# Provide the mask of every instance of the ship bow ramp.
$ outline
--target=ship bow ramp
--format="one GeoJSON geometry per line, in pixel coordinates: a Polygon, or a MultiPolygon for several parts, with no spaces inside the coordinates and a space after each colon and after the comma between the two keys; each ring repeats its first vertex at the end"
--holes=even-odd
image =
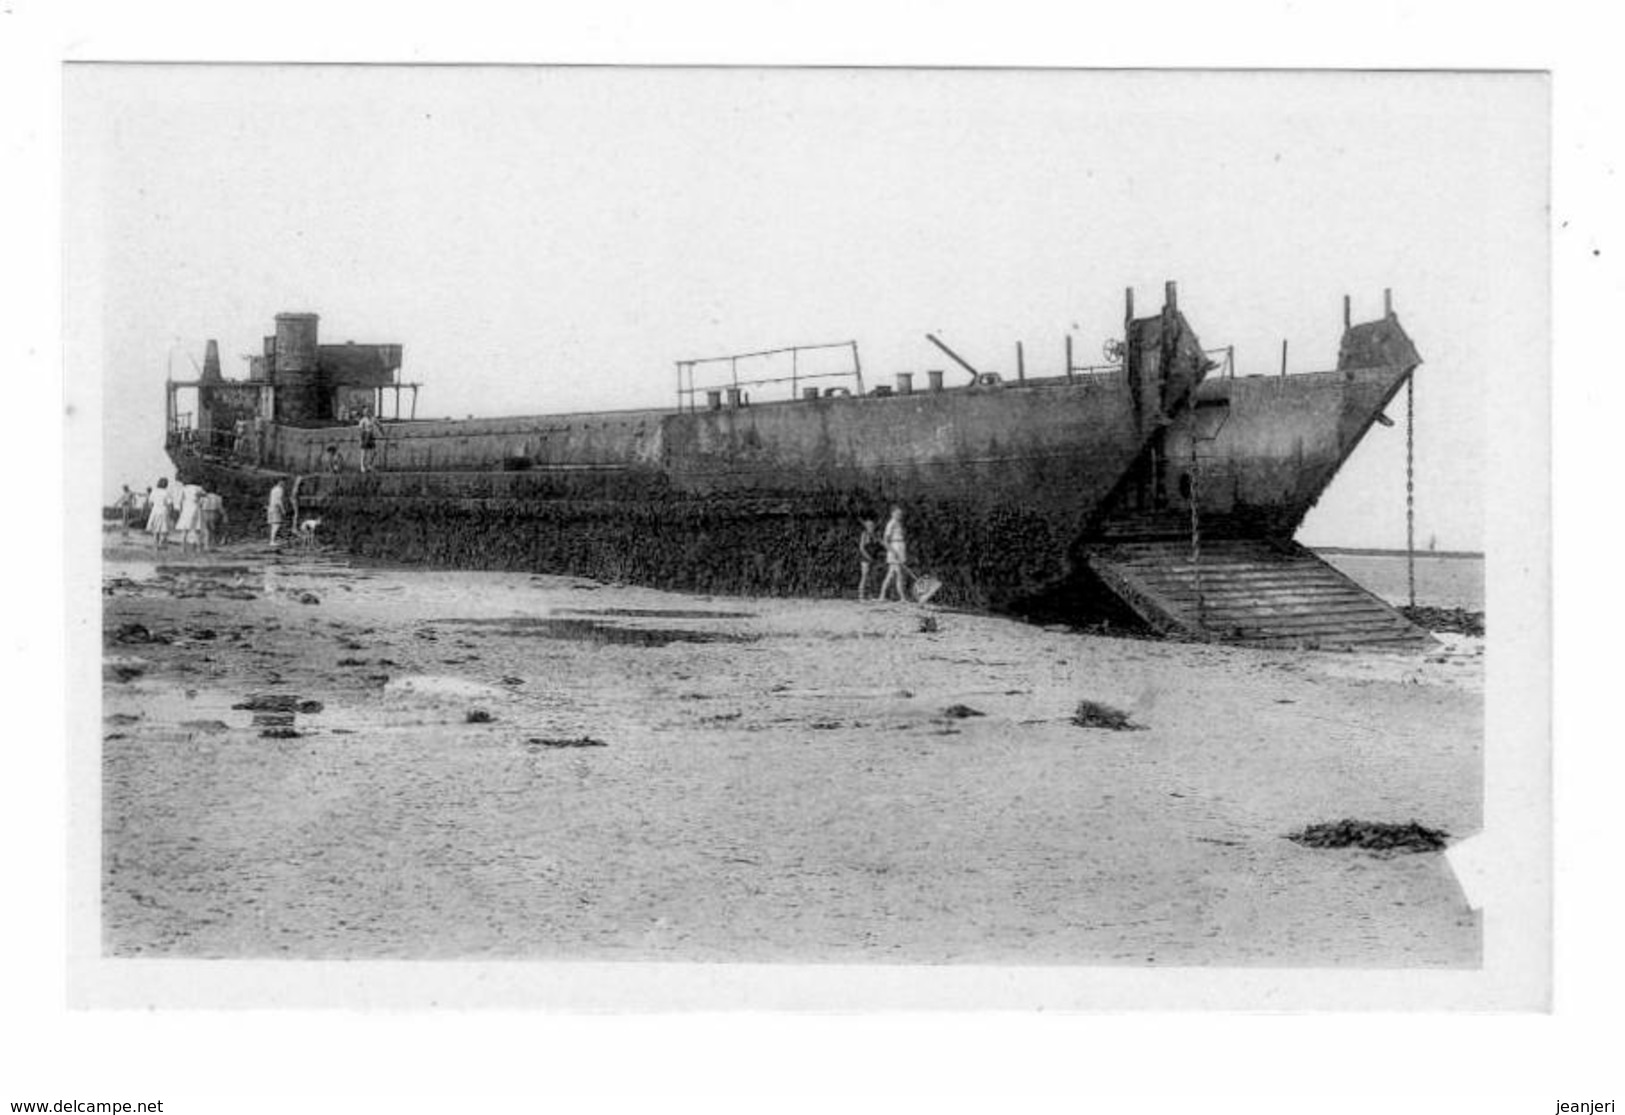
{"type": "Polygon", "coordinates": [[[1429,636],[1291,538],[1353,451],[1422,360],[1392,312],[1376,321],[1345,327],[1335,370],[1309,373],[1208,378],[1105,505],[1080,544],[1077,562],[1089,587],[1127,607],[1148,625],[1169,634],[1270,644],[1425,646],[1429,636]]]}

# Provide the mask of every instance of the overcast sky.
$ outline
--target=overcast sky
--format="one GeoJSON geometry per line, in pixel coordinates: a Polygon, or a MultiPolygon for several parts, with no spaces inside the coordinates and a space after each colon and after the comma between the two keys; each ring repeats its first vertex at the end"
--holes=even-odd
{"type": "MultiPolygon", "coordinates": [[[[1547,374],[1547,86],[1540,76],[332,67],[73,66],[65,74],[66,308],[70,368],[101,367],[105,489],[168,473],[162,450],[164,376],[192,377],[207,338],[219,338],[227,375],[242,375],[279,310],[320,312],[322,339],[402,342],[408,378],[426,382],[419,415],[478,415],[670,404],[678,357],[855,338],[872,377],[942,365],[922,335],[933,330],[978,365],[1011,371],[1015,341],[1025,341],[1030,374],[1058,373],[1068,330],[1089,359],[1120,330],[1123,287],[1136,286],[1140,313],[1155,311],[1166,278],[1179,281],[1181,307],[1206,346],[1235,344],[1240,374],[1277,372],[1284,337],[1293,371],[1334,366],[1345,292],[1358,320],[1378,316],[1385,285],[1425,361],[1417,383],[1417,538],[1444,548],[1482,548],[1488,395],[1497,376],[1547,374]]],[[[1375,428],[1299,536],[1315,544],[1404,544],[1403,405],[1392,429],[1375,428]]]]}

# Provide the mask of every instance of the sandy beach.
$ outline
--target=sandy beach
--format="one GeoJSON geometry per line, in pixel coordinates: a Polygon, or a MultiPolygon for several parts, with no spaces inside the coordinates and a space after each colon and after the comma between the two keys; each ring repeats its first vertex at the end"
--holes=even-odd
{"type": "Polygon", "coordinates": [[[691,596],[561,577],[353,566],[337,555],[243,543],[200,557],[123,544],[113,534],[104,553],[103,936],[109,956],[750,961],[1444,967],[1477,965],[1481,931],[1442,855],[1303,848],[1285,834],[1340,818],[1421,823],[1462,839],[1480,827],[1483,640],[1453,636],[1422,654],[1269,651],[1115,638],[902,604],[691,596]],[[1141,730],[1079,728],[1070,717],[1084,698],[1125,710],[1141,730]]]}

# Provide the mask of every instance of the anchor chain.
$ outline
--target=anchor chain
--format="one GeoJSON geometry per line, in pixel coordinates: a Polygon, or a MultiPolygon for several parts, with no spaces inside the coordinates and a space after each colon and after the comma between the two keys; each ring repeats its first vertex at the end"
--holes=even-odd
{"type": "Polygon", "coordinates": [[[1200,458],[1195,452],[1193,443],[1190,497],[1191,550],[1195,585],[1198,625],[1205,629],[1205,598],[1201,559],[1201,543],[1199,510],[1200,488],[1200,458]]]}
{"type": "Polygon", "coordinates": [[[1406,507],[1408,597],[1410,607],[1414,609],[1416,605],[1414,510],[1414,378],[1407,379],[1406,390],[1407,399],[1406,410],[1406,507]]]}

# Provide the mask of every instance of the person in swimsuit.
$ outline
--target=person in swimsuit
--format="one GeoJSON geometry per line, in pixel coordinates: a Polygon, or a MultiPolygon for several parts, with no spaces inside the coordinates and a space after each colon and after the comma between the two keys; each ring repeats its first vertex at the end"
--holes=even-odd
{"type": "Polygon", "coordinates": [[[284,513],[285,494],[282,482],[278,480],[273,486],[269,494],[266,511],[270,545],[276,545],[283,521],[284,513]]]}
{"type": "Polygon", "coordinates": [[[888,587],[895,585],[899,602],[906,602],[905,577],[907,573],[906,565],[907,557],[902,508],[893,506],[883,536],[887,565],[887,572],[878,592],[879,599],[886,600],[888,587]]]}
{"type": "Polygon", "coordinates": [[[360,471],[364,473],[371,471],[373,463],[378,432],[377,425],[370,413],[364,411],[358,423],[360,443],[360,471]]]}
{"type": "Polygon", "coordinates": [[[860,564],[860,578],[857,597],[860,602],[867,598],[871,570],[874,564],[882,557],[882,547],[876,528],[878,523],[872,518],[864,518],[862,522],[862,530],[858,543],[858,553],[860,564]]]}
{"type": "Polygon", "coordinates": [[[223,541],[223,532],[226,520],[226,514],[222,497],[216,492],[209,491],[204,494],[199,503],[201,534],[203,549],[212,551],[217,541],[223,541]]]}
{"type": "Polygon", "coordinates": [[[120,518],[122,538],[128,539],[131,523],[137,512],[139,501],[137,494],[127,485],[122,485],[122,491],[114,507],[120,518]]]}

